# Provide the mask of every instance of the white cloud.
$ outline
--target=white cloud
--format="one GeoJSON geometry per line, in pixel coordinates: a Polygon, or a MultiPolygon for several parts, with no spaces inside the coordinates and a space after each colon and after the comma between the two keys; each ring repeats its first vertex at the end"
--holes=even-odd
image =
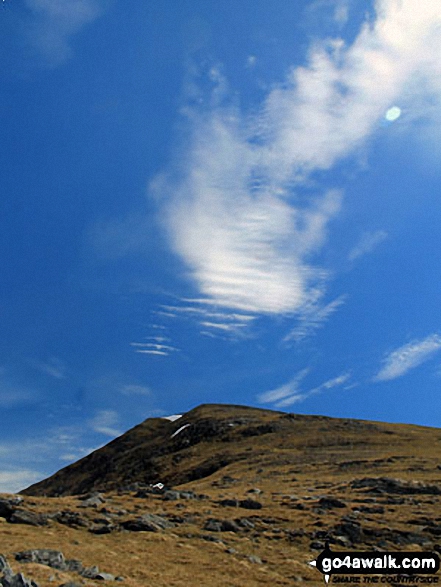
{"type": "Polygon", "coordinates": [[[70,41],[72,36],[81,30],[84,26],[97,18],[101,12],[98,0],[26,0],[26,5],[32,12],[33,18],[28,28],[28,33],[30,41],[50,64],[57,65],[61,63],[71,55],[70,41]]]}
{"type": "Polygon", "coordinates": [[[339,39],[313,44],[306,67],[292,68],[284,83],[269,93],[258,115],[251,118],[228,106],[226,84],[218,72],[211,79],[218,82],[210,104],[202,111],[185,110],[190,128],[179,167],[172,173],[159,175],[150,187],[163,207],[165,224],[175,251],[185,262],[189,277],[196,286],[205,304],[256,315],[300,315],[313,305],[320,311],[328,273],[318,266],[315,256],[326,243],[328,224],[339,212],[342,196],[337,190],[306,196],[296,188],[311,178],[313,172],[330,170],[341,159],[354,155],[378,129],[385,113],[404,93],[411,100],[408,89],[415,73],[435,77],[441,70],[438,54],[432,48],[441,44],[441,5],[433,0],[383,0],[376,3],[376,20],[365,23],[351,47],[339,39]]]}
{"type": "Polygon", "coordinates": [[[403,376],[410,370],[415,368],[430,358],[436,353],[441,350],[441,337],[437,334],[433,334],[422,340],[417,340],[404,345],[393,351],[386,356],[383,361],[383,366],[377,375],[375,376],[374,381],[388,381],[403,376]]]}
{"type": "Polygon", "coordinates": [[[121,389],[121,393],[125,395],[145,396],[149,396],[151,395],[151,391],[149,387],[140,385],[124,385],[121,389]]]}
{"type": "Polygon", "coordinates": [[[118,413],[114,410],[100,410],[90,422],[90,427],[96,432],[109,436],[114,437],[119,436],[123,433],[118,429],[114,427],[118,424],[119,418],[118,413]]]}
{"type": "Polygon", "coordinates": [[[44,362],[38,361],[31,361],[31,364],[36,368],[42,372],[56,379],[62,379],[66,378],[66,364],[61,360],[55,357],[51,357],[48,361],[44,362]]]}
{"type": "Polygon", "coordinates": [[[48,467],[57,467],[56,463],[60,460],[64,460],[63,455],[69,454],[75,460],[84,456],[93,450],[82,445],[85,431],[82,427],[74,426],[58,427],[45,432],[43,437],[24,438],[2,443],[0,447],[0,491],[7,492],[16,492],[44,478],[53,473],[54,469],[48,471],[48,467]]]}
{"type": "Polygon", "coordinates": [[[360,238],[359,242],[355,246],[349,253],[348,258],[351,262],[358,258],[373,251],[379,244],[385,240],[388,236],[387,232],[381,230],[373,232],[365,232],[360,238]]]}
{"type": "Polygon", "coordinates": [[[277,402],[275,405],[276,408],[284,408],[299,402],[303,401],[311,396],[336,387],[339,387],[346,383],[350,377],[350,373],[345,373],[332,379],[328,380],[320,385],[310,390],[300,393],[296,393],[282,400],[277,402]]]}
{"type": "Polygon", "coordinates": [[[261,403],[274,403],[274,408],[284,408],[299,402],[303,401],[312,395],[344,385],[350,379],[351,373],[344,373],[336,377],[326,381],[315,388],[302,392],[300,388],[300,381],[309,373],[309,369],[304,369],[291,381],[284,385],[278,388],[259,395],[257,399],[261,403]]]}
{"type": "Polygon", "coordinates": [[[16,493],[28,486],[42,479],[45,476],[36,471],[29,469],[15,469],[13,470],[0,472],[0,493],[16,493]]]}
{"type": "Polygon", "coordinates": [[[346,296],[342,295],[324,306],[316,303],[306,304],[302,311],[295,327],[284,337],[283,342],[288,342],[292,340],[298,342],[307,337],[312,335],[316,330],[324,326],[330,315],[337,311],[340,306],[344,304],[346,300],[346,296]]]}
{"type": "Polygon", "coordinates": [[[263,393],[259,395],[257,399],[259,403],[272,403],[287,397],[297,394],[299,389],[300,383],[306,376],[310,371],[309,367],[299,372],[292,380],[285,384],[277,388],[263,393]]]}
{"type": "Polygon", "coordinates": [[[165,305],[159,306],[165,311],[168,317],[178,318],[179,317],[196,320],[202,328],[201,334],[210,334],[217,338],[220,333],[232,336],[241,335],[245,328],[251,324],[255,320],[255,316],[249,313],[239,312],[231,312],[224,308],[220,307],[214,308],[213,305],[202,299],[182,299],[182,305],[165,305]]]}

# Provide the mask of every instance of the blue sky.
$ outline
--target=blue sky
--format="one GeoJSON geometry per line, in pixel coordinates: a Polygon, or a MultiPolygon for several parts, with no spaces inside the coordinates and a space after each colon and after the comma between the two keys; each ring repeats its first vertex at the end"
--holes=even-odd
{"type": "Polygon", "coordinates": [[[16,491],[74,461],[148,417],[182,413],[201,403],[232,403],[304,413],[441,426],[441,336],[441,209],[439,202],[441,143],[441,7],[432,0],[314,0],[299,2],[246,0],[159,2],[100,0],[4,0],[0,6],[1,272],[0,404],[4,424],[0,436],[0,491],[16,491]]]}

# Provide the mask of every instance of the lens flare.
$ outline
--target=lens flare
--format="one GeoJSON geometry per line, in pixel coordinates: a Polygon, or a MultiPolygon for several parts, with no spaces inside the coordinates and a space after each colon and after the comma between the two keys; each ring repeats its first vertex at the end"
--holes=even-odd
{"type": "Polygon", "coordinates": [[[392,122],[398,119],[401,115],[401,110],[398,106],[394,106],[390,108],[389,108],[386,113],[385,115],[385,119],[391,122],[392,122]]]}

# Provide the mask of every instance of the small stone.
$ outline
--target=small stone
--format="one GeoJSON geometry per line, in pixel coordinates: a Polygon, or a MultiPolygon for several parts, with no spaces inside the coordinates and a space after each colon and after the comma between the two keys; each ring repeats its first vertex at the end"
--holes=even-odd
{"type": "Polygon", "coordinates": [[[259,557],[255,555],[250,555],[248,558],[249,561],[255,564],[263,564],[263,562],[260,557],[259,557]]]}
{"type": "Polygon", "coordinates": [[[84,508],[91,507],[96,508],[102,505],[104,502],[103,498],[99,496],[96,496],[83,500],[81,504],[78,505],[79,508],[84,508]]]}
{"type": "Polygon", "coordinates": [[[338,508],[342,508],[346,507],[346,504],[342,501],[336,498],[327,496],[327,497],[321,497],[318,503],[321,508],[326,509],[338,508]]]}
{"type": "Polygon", "coordinates": [[[93,566],[82,569],[84,570],[80,572],[80,575],[86,578],[91,579],[95,579],[98,574],[100,573],[99,568],[99,567],[95,565],[93,566]]]}
{"type": "Polygon", "coordinates": [[[241,507],[247,509],[260,509],[264,506],[261,503],[255,500],[248,498],[239,502],[239,507],[241,507]]]}
{"type": "Polygon", "coordinates": [[[112,581],[116,580],[115,579],[115,578],[112,574],[103,572],[99,572],[95,577],[95,580],[112,581]]]}

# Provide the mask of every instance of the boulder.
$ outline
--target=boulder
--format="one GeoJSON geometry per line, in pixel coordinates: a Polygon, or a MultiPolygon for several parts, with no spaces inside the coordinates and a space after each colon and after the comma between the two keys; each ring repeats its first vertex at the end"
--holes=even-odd
{"type": "Polygon", "coordinates": [[[20,573],[15,575],[6,575],[0,580],[0,584],[4,587],[39,587],[37,583],[30,579],[25,578],[23,574],[20,573]]]}
{"type": "Polygon", "coordinates": [[[16,506],[11,499],[0,499],[0,517],[2,517],[8,520],[17,508],[17,504],[16,506]]]}
{"type": "Polygon", "coordinates": [[[247,509],[252,509],[257,510],[255,509],[260,509],[264,506],[259,502],[255,500],[248,498],[247,499],[241,500],[239,502],[239,507],[247,509]]]}
{"type": "Polygon", "coordinates": [[[7,561],[6,557],[2,555],[0,555],[0,573],[11,573],[12,575],[12,570],[7,561]]]}
{"type": "Polygon", "coordinates": [[[229,532],[227,531],[236,532],[240,532],[240,527],[236,522],[227,520],[208,519],[203,528],[203,529],[214,532],[229,532]]]}
{"type": "Polygon", "coordinates": [[[132,531],[148,531],[155,532],[175,527],[175,524],[163,517],[155,514],[145,514],[135,519],[125,521],[120,524],[124,529],[132,531]]]}
{"type": "Polygon", "coordinates": [[[26,510],[20,509],[16,509],[9,518],[8,521],[11,523],[32,525],[33,526],[42,526],[47,524],[47,515],[43,514],[36,513],[26,510]]]}

